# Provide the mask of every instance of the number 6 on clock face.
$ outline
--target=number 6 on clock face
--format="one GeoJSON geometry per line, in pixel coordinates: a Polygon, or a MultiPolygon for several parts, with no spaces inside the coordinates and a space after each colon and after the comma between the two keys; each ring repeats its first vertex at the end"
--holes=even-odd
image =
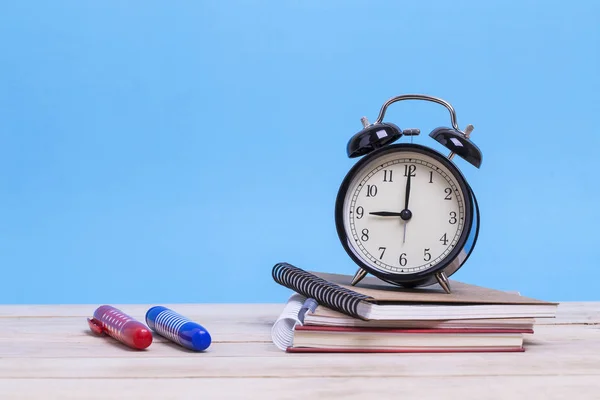
{"type": "Polygon", "coordinates": [[[338,234],[346,251],[360,267],[383,279],[407,285],[421,284],[437,271],[451,268],[457,269],[467,256],[468,249],[465,245],[470,236],[473,219],[472,193],[460,171],[447,159],[432,149],[414,144],[396,144],[375,151],[366,156],[352,168],[342,183],[336,202],[336,223],[338,234]]]}

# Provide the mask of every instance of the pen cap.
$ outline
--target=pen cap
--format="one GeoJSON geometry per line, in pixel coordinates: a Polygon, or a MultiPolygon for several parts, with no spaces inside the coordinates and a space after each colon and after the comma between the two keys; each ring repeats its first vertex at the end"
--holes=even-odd
{"type": "Polygon", "coordinates": [[[146,322],[149,327],[157,333],[173,342],[191,350],[198,351],[202,351],[206,349],[210,346],[212,340],[208,331],[201,325],[196,323],[168,308],[161,306],[156,306],[149,309],[146,314],[146,322]]]}
{"type": "Polygon", "coordinates": [[[144,349],[150,346],[153,340],[152,332],[143,323],[124,313],[120,310],[109,305],[104,305],[97,308],[94,314],[94,324],[102,328],[105,333],[117,340],[135,349],[144,349]]]}

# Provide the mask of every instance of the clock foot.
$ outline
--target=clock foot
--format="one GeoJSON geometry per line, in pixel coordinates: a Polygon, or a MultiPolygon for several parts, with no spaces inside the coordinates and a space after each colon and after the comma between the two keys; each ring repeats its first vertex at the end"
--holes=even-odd
{"type": "Polygon", "coordinates": [[[435,274],[437,281],[447,294],[450,294],[451,292],[449,281],[444,271],[435,274]]]}
{"type": "Polygon", "coordinates": [[[352,286],[356,285],[359,282],[367,275],[367,271],[364,270],[359,268],[355,275],[354,276],[351,283],[352,286]]]}

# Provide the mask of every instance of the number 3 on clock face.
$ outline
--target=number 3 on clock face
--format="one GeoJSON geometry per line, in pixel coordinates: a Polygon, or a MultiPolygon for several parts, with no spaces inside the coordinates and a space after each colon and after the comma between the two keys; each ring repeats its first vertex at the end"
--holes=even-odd
{"type": "Polygon", "coordinates": [[[362,268],[382,278],[407,283],[418,280],[446,267],[455,260],[463,248],[469,232],[472,219],[471,196],[463,176],[453,164],[440,154],[429,148],[412,144],[397,144],[371,153],[354,166],[341,185],[336,204],[336,222],[338,233],[347,252],[362,268]]]}

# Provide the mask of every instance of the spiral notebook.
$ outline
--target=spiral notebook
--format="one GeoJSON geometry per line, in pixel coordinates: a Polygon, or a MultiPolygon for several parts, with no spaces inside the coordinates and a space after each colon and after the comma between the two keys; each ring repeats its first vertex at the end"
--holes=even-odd
{"type": "Polygon", "coordinates": [[[307,271],[285,262],[280,262],[273,267],[272,274],[274,281],[306,297],[315,299],[318,303],[349,316],[364,320],[438,320],[469,319],[514,318],[554,318],[558,303],[544,301],[515,294],[450,280],[453,293],[447,294],[438,285],[426,288],[408,289],[391,285],[372,277],[367,277],[355,286],[351,285],[352,276],[346,275],[307,271]]]}

